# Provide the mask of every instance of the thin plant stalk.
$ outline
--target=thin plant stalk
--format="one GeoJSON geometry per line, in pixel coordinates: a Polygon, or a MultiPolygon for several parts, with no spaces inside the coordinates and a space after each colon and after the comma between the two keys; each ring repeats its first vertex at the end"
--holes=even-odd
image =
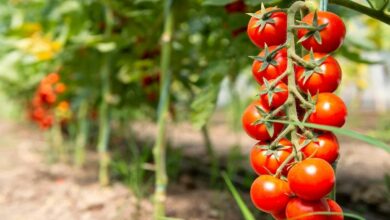
{"type": "Polygon", "coordinates": [[[75,166],[79,168],[83,166],[85,162],[86,148],[87,141],[89,133],[89,129],[88,112],[89,106],[87,100],[83,100],[78,110],[77,118],[78,120],[78,125],[77,130],[78,130],[75,142],[74,161],[75,166]]]}
{"type": "Polygon", "coordinates": [[[162,36],[162,46],[161,69],[161,81],[160,94],[158,108],[157,124],[158,129],[155,144],[153,148],[153,152],[155,165],[155,181],[154,204],[154,219],[163,219],[165,215],[165,210],[166,190],[168,182],[168,178],[166,170],[166,126],[169,113],[169,95],[171,76],[170,64],[171,60],[171,41],[173,29],[173,16],[171,8],[172,0],[165,0],[164,29],[162,36]]]}

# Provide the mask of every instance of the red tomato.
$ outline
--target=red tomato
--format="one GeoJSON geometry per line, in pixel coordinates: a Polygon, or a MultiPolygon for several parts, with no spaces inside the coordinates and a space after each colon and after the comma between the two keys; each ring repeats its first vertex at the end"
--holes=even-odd
{"type": "MultiPolygon", "coordinates": [[[[278,144],[275,149],[270,149],[267,143],[258,142],[252,149],[250,155],[250,159],[251,165],[253,169],[258,175],[267,174],[275,174],[280,165],[281,165],[292,152],[292,143],[287,139],[283,137],[278,144]]],[[[287,173],[287,166],[284,170],[284,173],[287,173]]]]}
{"type": "MultiPolygon", "coordinates": [[[[283,124],[277,123],[273,123],[274,129],[274,133],[272,137],[271,138],[264,123],[255,125],[254,123],[258,120],[262,119],[263,117],[260,113],[256,107],[257,106],[265,112],[269,112],[270,111],[260,100],[256,100],[250,104],[246,109],[243,114],[242,119],[242,124],[244,129],[249,136],[257,140],[266,141],[272,139],[278,135],[283,128],[283,124]]],[[[280,113],[281,116],[284,113],[280,113]]]]}
{"type": "Polygon", "coordinates": [[[310,115],[307,122],[316,124],[325,125],[339,127],[343,126],[346,120],[347,113],[347,109],[342,99],[335,95],[331,93],[320,93],[317,98],[317,102],[316,102],[314,111],[310,115]]]}
{"type": "MultiPolygon", "coordinates": [[[[266,22],[262,30],[258,30],[261,26],[257,24],[259,19],[253,16],[251,18],[248,24],[247,33],[250,39],[256,46],[260,48],[264,48],[266,43],[269,46],[275,45],[279,45],[285,43],[286,39],[287,27],[287,17],[286,13],[282,12],[273,12],[266,19],[262,18],[262,21],[266,22]]],[[[266,8],[266,12],[277,8],[266,8]]],[[[256,12],[257,15],[261,15],[261,10],[256,12]]]]}
{"type": "Polygon", "coordinates": [[[289,200],[290,190],[288,184],[284,181],[275,177],[268,175],[263,175],[255,179],[251,187],[250,192],[252,201],[257,208],[265,212],[271,213],[275,213],[284,210],[289,200]]]}
{"type": "MultiPolygon", "coordinates": [[[[330,212],[339,213],[343,213],[343,211],[341,207],[333,200],[328,198],[326,201],[328,205],[330,210],[329,210],[330,212]]],[[[330,215],[329,217],[328,215],[328,220],[344,220],[344,216],[342,215],[330,215]]]]}
{"type": "MultiPolygon", "coordinates": [[[[272,89],[273,93],[271,95],[271,103],[269,103],[269,98],[267,93],[260,95],[260,98],[263,104],[264,103],[269,108],[274,109],[282,105],[286,102],[287,99],[289,94],[288,90],[288,86],[284,83],[282,82],[278,82],[274,88],[272,89]]],[[[266,91],[267,89],[265,84],[261,87],[261,91],[266,91]]],[[[272,80],[268,82],[271,83],[275,80],[272,80]]]]}
{"type": "Polygon", "coordinates": [[[242,0],[237,0],[224,6],[226,12],[230,14],[233,13],[240,12],[244,12],[246,8],[245,2],[242,0]]]}
{"type": "Polygon", "coordinates": [[[298,163],[289,170],[288,175],[288,179],[289,185],[292,191],[299,197],[306,200],[318,200],[330,193],[335,183],[335,175],[334,171],[332,167],[329,163],[322,159],[316,158],[310,158],[302,161],[298,163]]]}
{"type": "Polygon", "coordinates": [[[329,220],[327,215],[320,215],[316,214],[310,215],[310,213],[317,212],[325,212],[329,211],[329,207],[324,199],[320,200],[310,201],[303,200],[299,198],[292,198],[288,203],[286,209],[286,213],[287,219],[302,220],[329,220]],[[303,216],[301,217],[298,216],[303,216]]]}
{"type": "MultiPolygon", "coordinates": [[[[318,25],[327,24],[325,28],[319,31],[321,38],[322,43],[317,42],[313,35],[306,40],[302,42],[302,45],[308,50],[312,49],[314,52],[329,53],[334,51],[339,48],[342,44],[344,40],[346,32],[345,26],[341,18],[335,14],[330,12],[324,11],[317,11],[318,19],[318,25]]],[[[313,22],[314,13],[310,13],[304,17],[302,21],[312,26],[313,22]]],[[[297,33],[299,40],[310,31],[306,29],[299,29],[297,33]]]]}
{"type": "MultiPolygon", "coordinates": [[[[274,65],[270,64],[262,71],[260,71],[263,64],[263,62],[262,61],[254,60],[252,66],[252,72],[253,76],[257,82],[261,85],[264,83],[264,78],[268,80],[274,79],[281,75],[283,73],[284,73],[287,67],[287,50],[284,48],[275,53],[276,54],[273,56],[273,60],[278,64],[274,66],[274,65]]],[[[270,53],[275,50],[277,46],[272,46],[268,48],[268,49],[270,53]]],[[[265,56],[265,50],[264,50],[260,52],[258,56],[263,57],[265,56]]],[[[287,77],[286,76],[283,80],[286,84],[287,82],[287,77]]]]}
{"type": "MultiPolygon", "coordinates": [[[[339,144],[337,138],[333,133],[329,132],[325,132],[317,136],[317,141],[315,142],[312,141],[305,146],[302,150],[302,152],[305,156],[306,157],[310,157],[319,158],[325,160],[329,163],[331,164],[338,158],[339,152],[339,144]]],[[[300,140],[301,144],[302,143],[307,139],[303,137],[300,140]]]]}
{"type": "Polygon", "coordinates": [[[58,93],[64,93],[66,91],[66,87],[64,83],[58,82],[60,83],[56,84],[55,88],[55,92],[58,93]]]}
{"type": "MultiPolygon", "coordinates": [[[[333,92],[337,89],[340,83],[342,76],[342,71],[337,61],[332,57],[328,56],[322,64],[318,66],[322,71],[322,73],[315,72],[305,80],[304,74],[306,70],[301,66],[296,67],[296,80],[299,87],[301,91],[306,93],[309,92],[312,96],[318,93],[333,92]]],[[[315,60],[318,60],[327,55],[324,54],[314,53],[315,60]]],[[[309,54],[305,56],[304,55],[303,59],[310,62],[310,54],[309,54]]]]}
{"type": "Polygon", "coordinates": [[[272,217],[276,220],[286,220],[287,216],[286,218],[285,210],[282,210],[282,211],[275,213],[271,213],[272,217]]]}

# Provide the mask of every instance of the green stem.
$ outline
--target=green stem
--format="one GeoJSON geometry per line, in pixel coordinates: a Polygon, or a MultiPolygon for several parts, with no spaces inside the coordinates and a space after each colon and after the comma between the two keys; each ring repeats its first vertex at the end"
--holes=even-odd
{"type": "Polygon", "coordinates": [[[168,182],[168,178],[166,170],[166,126],[169,113],[169,104],[170,102],[169,95],[171,76],[170,64],[171,60],[171,41],[173,29],[173,14],[171,8],[172,0],[165,0],[164,29],[162,36],[162,46],[161,69],[161,80],[160,95],[158,107],[157,132],[156,140],[153,151],[155,166],[155,181],[154,204],[154,220],[163,219],[165,215],[165,210],[166,190],[168,182]]]}
{"type": "Polygon", "coordinates": [[[291,54],[290,57],[300,65],[306,68],[311,69],[315,68],[316,66],[316,64],[307,61],[302,58],[295,53],[291,54]]]}
{"type": "Polygon", "coordinates": [[[320,3],[320,10],[323,11],[327,11],[328,4],[328,0],[321,0],[320,3]]]}
{"type": "Polygon", "coordinates": [[[218,159],[214,150],[214,148],[211,139],[209,135],[209,131],[207,125],[204,125],[201,129],[202,135],[205,142],[205,144],[207,152],[211,165],[211,184],[214,185],[219,175],[219,164],[218,159]]]}
{"type": "Polygon", "coordinates": [[[378,20],[390,25],[390,14],[385,10],[377,10],[360,4],[349,0],[329,0],[329,1],[330,4],[334,4],[342,6],[356,11],[367,15],[378,20]]]}
{"type": "Polygon", "coordinates": [[[83,166],[85,161],[85,150],[87,142],[89,131],[89,123],[87,118],[88,114],[88,103],[86,99],[84,99],[81,104],[78,110],[78,114],[77,117],[78,121],[78,125],[77,130],[78,130],[75,142],[74,161],[75,166],[79,168],[83,166]]]}
{"type": "Polygon", "coordinates": [[[109,184],[109,176],[108,169],[110,161],[109,154],[107,150],[108,146],[110,131],[110,126],[109,107],[107,102],[107,98],[110,92],[109,77],[109,55],[103,55],[103,59],[102,63],[101,74],[102,85],[101,102],[99,108],[99,126],[98,143],[97,147],[99,156],[99,181],[102,186],[105,186],[109,184]]]}
{"type": "MultiPolygon", "coordinates": [[[[295,95],[293,91],[296,89],[295,75],[294,70],[294,62],[290,55],[295,54],[294,30],[292,26],[295,24],[295,16],[296,12],[305,6],[305,2],[301,1],[297,1],[288,9],[287,14],[287,44],[286,42],[287,48],[287,60],[288,58],[287,68],[286,72],[288,73],[288,85],[289,95],[287,101],[288,102],[286,115],[287,115],[288,120],[298,121],[296,105],[295,100],[295,95]]],[[[292,125],[287,126],[292,127],[291,134],[291,140],[294,149],[292,154],[289,155],[284,162],[280,165],[275,174],[276,177],[280,176],[282,171],[287,164],[295,157],[297,152],[299,152],[299,141],[298,143],[299,138],[297,135],[297,130],[296,126],[292,125]]],[[[282,135],[281,133],[278,137],[282,135]]]]}

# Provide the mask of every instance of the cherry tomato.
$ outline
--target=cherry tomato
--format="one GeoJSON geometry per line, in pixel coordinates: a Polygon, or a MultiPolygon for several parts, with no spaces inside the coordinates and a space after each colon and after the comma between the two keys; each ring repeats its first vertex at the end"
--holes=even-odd
{"type": "MultiPolygon", "coordinates": [[[[318,21],[318,25],[327,24],[323,29],[319,31],[321,39],[321,43],[317,42],[313,35],[301,43],[308,50],[312,49],[314,52],[329,53],[334,51],[339,48],[342,44],[345,38],[346,30],[344,23],[340,17],[333,13],[325,11],[317,11],[318,21]]],[[[313,24],[314,13],[312,12],[305,16],[302,21],[310,25],[314,25],[313,24]]],[[[306,29],[298,29],[297,35],[298,35],[299,40],[310,31],[306,29]]]]}
{"type": "Polygon", "coordinates": [[[328,215],[322,215],[316,214],[310,215],[310,213],[319,212],[325,212],[329,211],[329,208],[325,200],[323,198],[322,200],[308,201],[298,198],[292,198],[288,203],[286,209],[286,213],[287,219],[302,220],[328,220],[328,215]],[[301,216],[303,217],[298,217],[301,216]]]}
{"type": "MultiPolygon", "coordinates": [[[[274,79],[281,75],[283,73],[284,73],[287,67],[287,50],[284,48],[278,51],[277,51],[273,57],[273,59],[276,63],[276,65],[271,64],[271,63],[262,71],[260,71],[263,64],[263,62],[262,61],[254,60],[253,64],[252,65],[252,72],[253,76],[257,82],[261,85],[264,83],[264,78],[268,80],[274,79]]],[[[269,53],[271,53],[278,47],[274,46],[272,46],[268,48],[269,53]]],[[[258,56],[263,57],[265,56],[265,50],[262,50],[259,54],[258,56]]],[[[287,77],[286,76],[283,80],[286,84],[287,82],[287,77]]]]}
{"type": "MultiPolygon", "coordinates": [[[[309,92],[312,96],[318,93],[333,92],[337,89],[341,81],[342,76],[342,72],[340,67],[337,61],[332,57],[328,56],[323,63],[317,67],[323,71],[319,73],[314,71],[309,77],[305,78],[305,71],[310,71],[301,66],[296,67],[296,80],[299,87],[301,91],[306,93],[309,92]]],[[[318,60],[327,55],[324,54],[314,53],[314,59],[318,60]]],[[[303,59],[307,61],[311,61],[310,54],[304,56],[303,59]]]]}
{"type": "MultiPolygon", "coordinates": [[[[326,201],[329,207],[329,211],[331,212],[338,213],[343,213],[343,211],[341,207],[333,200],[328,198],[326,201]]],[[[329,215],[328,218],[328,220],[344,220],[344,216],[342,215],[329,215]]]]}
{"type": "MultiPolygon", "coordinates": [[[[270,149],[268,143],[264,143],[260,142],[255,145],[252,149],[250,155],[250,159],[251,165],[253,169],[258,175],[269,174],[275,174],[280,165],[281,165],[292,152],[292,143],[288,139],[284,138],[279,141],[278,145],[274,149],[270,149]]],[[[287,165],[283,172],[287,174],[287,165]]]]}
{"type": "MultiPolygon", "coordinates": [[[[266,43],[269,46],[275,45],[279,45],[285,43],[286,39],[287,27],[287,17],[286,13],[282,12],[273,12],[266,16],[261,19],[264,23],[264,27],[260,30],[261,26],[258,23],[260,19],[256,18],[257,17],[252,16],[248,24],[247,33],[250,39],[256,46],[260,48],[264,48],[266,43]]],[[[265,14],[270,11],[277,9],[273,7],[271,8],[267,8],[264,13],[260,10],[255,13],[258,15],[265,14]]]]}
{"type": "MultiPolygon", "coordinates": [[[[331,164],[338,158],[339,152],[339,144],[337,138],[333,133],[329,132],[324,132],[316,137],[316,141],[311,141],[302,149],[302,153],[307,157],[321,158],[331,164]]],[[[303,137],[300,140],[301,144],[302,143],[307,139],[303,137]]]]}
{"type": "MultiPolygon", "coordinates": [[[[260,98],[263,104],[264,103],[268,108],[273,109],[274,109],[282,105],[286,102],[287,99],[289,94],[288,90],[288,86],[284,83],[282,82],[278,82],[275,87],[270,90],[272,90],[271,97],[271,104],[267,93],[260,95],[260,98]]],[[[261,91],[267,91],[266,85],[265,84],[261,87],[261,91]]],[[[275,80],[272,80],[268,82],[271,83],[275,80]]]]}
{"type": "Polygon", "coordinates": [[[284,210],[289,200],[290,190],[288,184],[284,181],[275,177],[268,175],[263,175],[255,179],[251,187],[250,192],[252,201],[257,208],[265,212],[272,213],[276,213],[284,210]]]}
{"type": "Polygon", "coordinates": [[[316,102],[314,111],[310,115],[307,122],[316,124],[325,125],[339,127],[343,126],[346,120],[347,113],[347,109],[342,99],[335,95],[331,93],[320,93],[317,97],[317,102],[316,102]]]}
{"type": "MultiPolygon", "coordinates": [[[[266,125],[264,123],[258,124],[253,124],[257,121],[263,118],[263,117],[260,113],[256,107],[256,106],[263,110],[266,113],[270,111],[261,101],[262,100],[256,100],[250,104],[246,109],[243,114],[242,119],[242,124],[244,129],[249,136],[257,140],[266,141],[272,139],[278,135],[282,129],[283,129],[284,125],[279,123],[273,123],[274,131],[274,133],[272,137],[268,133],[266,125]]],[[[279,116],[283,115],[283,113],[279,113],[279,116]]]]}
{"type": "Polygon", "coordinates": [[[287,216],[286,218],[285,210],[282,210],[282,211],[274,213],[271,213],[272,217],[276,220],[286,220],[287,216]]]}
{"type": "Polygon", "coordinates": [[[306,200],[316,200],[320,199],[330,193],[335,183],[335,175],[334,171],[332,167],[329,163],[322,159],[316,158],[310,158],[302,161],[298,163],[291,168],[288,173],[288,179],[289,185],[292,191],[299,197],[306,200]]]}
{"type": "Polygon", "coordinates": [[[245,11],[246,7],[245,2],[242,0],[237,0],[224,6],[226,12],[230,14],[232,13],[243,12],[245,11]]]}

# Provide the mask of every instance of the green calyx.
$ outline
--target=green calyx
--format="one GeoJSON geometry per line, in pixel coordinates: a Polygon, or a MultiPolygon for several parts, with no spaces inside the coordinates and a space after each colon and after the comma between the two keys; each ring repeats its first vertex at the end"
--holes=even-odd
{"type": "Polygon", "coordinates": [[[263,79],[265,88],[260,91],[259,94],[260,95],[268,94],[267,95],[268,101],[268,105],[271,106],[274,95],[275,94],[280,92],[284,92],[285,90],[271,85],[265,78],[263,79]]]}
{"type": "Polygon", "coordinates": [[[309,63],[314,65],[311,66],[313,67],[305,67],[304,75],[303,73],[300,77],[300,80],[304,79],[303,80],[303,84],[305,84],[310,77],[315,73],[320,74],[324,74],[323,69],[322,71],[321,66],[328,57],[327,55],[319,59],[315,59],[313,51],[311,49],[310,54],[310,59],[309,63]]]}
{"type": "Polygon", "coordinates": [[[248,15],[257,19],[259,20],[251,27],[254,28],[258,28],[258,32],[260,32],[264,29],[267,24],[274,24],[275,22],[275,20],[271,17],[274,12],[284,11],[282,10],[284,9],[276,9],[268,11],[266,9],[263,3],[261,6],[260,13],[247,13],[248,15]]]}
{"type": "Polygon", "coordinates": [[[307,29],[308,31],[304,36],[299,39],[297,43],[300,43],[306,40],[311,37],[314,37],[318,44],[322,44],[322,41],[320,33],[328,24],[327,23],[325,24],[319,25],[318,23],[318,19],[317,10],[314,14],[312,22],[312,24],[310,25],[306,23],[301,21],[296,21],[301,24],[297,26],[294,26],[294,28],[301,29],[307,29]]]}
{"type": "Polygon", "coordinates": [[[278,51],[279,51],[285,47],[285,45],[282,45],[276,48],[272,51],[270,52],[268,47],[266,44],[264,50],[264,55],[262,56],[248,56],[251,58],[262,63],[262,64],[258,71],[261,72],[265,70],[269,65],[277,66],[278,64],[274,59],[278,51]]]}

